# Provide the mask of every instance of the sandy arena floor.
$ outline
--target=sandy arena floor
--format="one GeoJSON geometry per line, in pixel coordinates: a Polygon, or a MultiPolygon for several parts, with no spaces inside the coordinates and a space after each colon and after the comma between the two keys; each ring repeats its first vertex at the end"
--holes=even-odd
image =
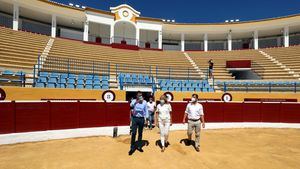
{"type": "Polygon", "coordinates": [[[290,168],[293,169],[300,168],[300,130],[294,129],[233,129],[211,130],[203,130],[201,134],[201,153],[196,152],[192,146],[185,146],[180,140],[186,138],[186,131],[176,131],[170,133],[170,145],[163,154],[155,143],[159,138],[158,129],[150,131],[145,131],[144,136],[144,140],[149,140],[149,145],[144,147],[144,153],[136,151],[132,156],[128,156],[129,144],[130,140],[129,136],[122,136],[115,139],[108,137],[97,137],[57,140],[42,142],[0,146],[0,169],[7,169],[63,169],[67,168],[78,169],[89,169],[106,168],[110,169],[119,168],[125,169],[134,168],[140,168],[144,169],[151,168],[158,169],[162,168],[169,169],[188,169],[192,168],[229,169],[270,169],[286,169],[290,168]]]}

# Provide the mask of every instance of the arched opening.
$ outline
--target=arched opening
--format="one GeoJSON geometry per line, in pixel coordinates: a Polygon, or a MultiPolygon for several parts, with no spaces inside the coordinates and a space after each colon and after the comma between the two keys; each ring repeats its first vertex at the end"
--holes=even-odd
{"type": "Polygon", "coordinates": [[[136,33],[136,29],[134,25],[132,23],[124,21],[120,21],[116,23],[115,22],[114,29],[114,38],[113,36],[114,43],[118,43],[131,45],[135,45],[137,44],[136,33]]]}

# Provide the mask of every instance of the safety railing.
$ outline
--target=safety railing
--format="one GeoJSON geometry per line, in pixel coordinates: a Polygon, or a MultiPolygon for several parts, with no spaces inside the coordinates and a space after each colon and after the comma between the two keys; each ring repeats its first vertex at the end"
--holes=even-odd
{"type": "Polygon", "coordinates": [[[129,45],[136,45],[138,44],[138,40],[137,39],[124,37],[113,36],[112,39],[112,43],[126,44],[129,45]]]}
{"type": "Polygon", "coordinates": [[[300,87],[300,82],[296,81],[248,81],[242,80],[244,81],[217,81],[216,83],[220,88],[222,90],[225,92],[231,91],[235,91],[254,92],[293,92],[295,93],[299,91],[300,87]]]}
{"type": "Polygon", "coordinates": [[[33,72],[34,77],[34,81],[33,86],[35,86],[37,77],[39,76],[40,72],[44,71],[45,72],[56,72],[60,73],[77,74],[97,75],[104,76],[108,76],[109,78],[110,72],[110,63],[106,62],[102,62],[87,60],[73,59],[67,58],[53,57],[49,57],[46,59],[42,57],[39,56],[36,64],[33,69],[34,73],[33,72]]]}

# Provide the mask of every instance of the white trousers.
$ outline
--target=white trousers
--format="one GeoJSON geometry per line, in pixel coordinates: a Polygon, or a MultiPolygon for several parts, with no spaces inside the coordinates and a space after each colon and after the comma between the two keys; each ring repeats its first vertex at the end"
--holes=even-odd
{"type": "Polygon", "coordinates": [[[170,119],[159,119],[159,127],[160,131],[161,143],[164,148],[165,146],[165,142],[168,141],[168,137],[170,125],[170,119]]]}

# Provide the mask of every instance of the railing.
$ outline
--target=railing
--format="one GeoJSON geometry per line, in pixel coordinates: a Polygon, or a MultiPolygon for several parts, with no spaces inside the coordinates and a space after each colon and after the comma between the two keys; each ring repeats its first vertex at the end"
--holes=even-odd
{"type": "Polygon", "coordinates": [[[109,45],[111,42],[111,38],[109,37],[105,37],[93,35],[89,35],[89,42],[100,44],[105,44],[109,45]]]}
{"type": "Polygon", "coordinates": [[[252,91],[261,92],[294,92],[294,93],[298,92],[298,91],[300,87],[300,82],[296,81],[229,81],[223,82],[219,81],[215,83],[225,92],[231,91],[235,91],[254,92],[252,91]]]}
{"type": "Polygon", "coordinates": [[[99,75],[104,75],[109,76],[110,74],[110,63],[106,62],[93,61],[87,60],[73,59],[67,58],[53,57],[49,57],[46,59],[42,57],[39,56],[38,59],[37,63],[34,67],[34,82],[33,87],[36,83],[36,79],[41,71],[52,72],[58,72],[71,74],[71,73],[76,74],[80,74],[99,75]]]}
{"type": "Polygon", "coordinates": [[[139,41],[139,47],[142,48],[157,49],[158,49],[158,42],[152,41],[139,41]]]}
{"type": "Polygon", "coordinates": [[[112,43],[126,44],[129,45],[136,45],[138,44],[138,40],[133,38],[129,38],[123,37],[113,36],[112,39],[112,43]]]}

